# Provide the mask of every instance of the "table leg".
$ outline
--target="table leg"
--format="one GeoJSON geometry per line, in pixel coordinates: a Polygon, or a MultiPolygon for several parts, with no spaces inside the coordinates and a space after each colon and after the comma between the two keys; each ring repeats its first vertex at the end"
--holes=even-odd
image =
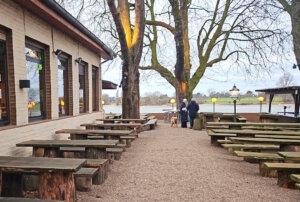
{"type": "Polygon", "coordinates": [[[34,147],[33,146],[33,151],[32,156],[35,157],[44,157],[45,151],[45,149],[44,148],[34,147]]]}
{"type": "Polygon", "coordinates": [[[76,195],[75,190],[74,177],[72,172],[67,173],[59,172],[52,173],[46,172],[40,174],[39,198],[43,199],[60,200],[68,201],[73,202],[76,200],[75,193],[76,195]]]}

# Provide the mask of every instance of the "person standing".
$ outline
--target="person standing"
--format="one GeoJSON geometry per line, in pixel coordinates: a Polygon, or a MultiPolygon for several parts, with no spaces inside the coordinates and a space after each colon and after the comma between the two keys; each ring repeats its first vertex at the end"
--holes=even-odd
{"type": "Polygon", "coordinates": [[[182,128],[187,128],[188,116],[188,112],[187,107],[188,103],[187,99],[183,99],[183,100],[180,106],[181,123],[181,125],[182,128]]]}
{"type": "Polygon", "coordinates": [[[195,98],[192,98],[191,102],[190,103],[187,108],[189,113],[190,121],[190,126],[191,130],[193,128],[194,120],[194,119],[198,117],[198,115],[199,105],[197,103],[195,98]]]}

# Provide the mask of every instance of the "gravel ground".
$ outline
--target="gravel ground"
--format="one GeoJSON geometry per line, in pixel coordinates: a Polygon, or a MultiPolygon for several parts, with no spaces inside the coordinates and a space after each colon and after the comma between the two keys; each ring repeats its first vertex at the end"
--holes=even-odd
{"type": "Polygon", "coordinates": [[[264,178],[259,175],[257,164],[251,164],[243,161],[237,157],[232,156],[224,149],[211,146],[209,138],[204,130],[201,132],[188,129],[173,128],[161,122],[156,130],[144,132],[139,134],[139,138],[133,142],[132,147],[128,149],[123,153],[120,161],[115,161],[111,168],[108,178],[104,184],[99,186],[93,186],[92,191],[86,193],[80,192],[77,193],[78,201],[123,201],[137,202],[146,201],[223,201],[255,202],[300,201],[300,191],[282,188],[276,185],[277,179],[268,178],[264,178]]]}

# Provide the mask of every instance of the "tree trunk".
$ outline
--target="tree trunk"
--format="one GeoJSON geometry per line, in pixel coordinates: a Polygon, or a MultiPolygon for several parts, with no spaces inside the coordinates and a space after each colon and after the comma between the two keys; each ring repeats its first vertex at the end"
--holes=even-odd
{"type": "Polygon", "coordinates": [[[127,66],[123,65],[123,81],[122,86],[123,90],[122,103],[124,103],[122,106],[122,117],[125,118],[140,118],[140,113],[139,109],[140,104],[139,85],[139,79],[140,75],[138,69],[138,65],[134,64],[131,62],[129,63],[130,67],[125,67],[127,66]],[[126,78],[126,75],[130,75],[128,76],[126,78]]]}
{"type": "Polygon", "coordinates": [[[294,52],[296,59],[298,65],[300,65],[300,2],[294,1],[294,2],[291,7],[291,16],[292,28],[293,44],[294,48],[294,52]]]}

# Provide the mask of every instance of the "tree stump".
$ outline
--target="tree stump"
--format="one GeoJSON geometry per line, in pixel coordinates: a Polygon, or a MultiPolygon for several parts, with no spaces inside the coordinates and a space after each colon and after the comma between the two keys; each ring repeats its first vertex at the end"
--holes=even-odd
{"type": "Polygon", "coordinates": [[[259,172],[262,177],[264,177],[277,178],[278,176],[277,170],[266,169],[264,166],[264,163],[267,162],[282,162],[278,160],[268,160],[262,159],[260,160],[259,161],[259,172]]]}
{"type": "Polygon", "coordinates": [[[73,173],[65,173],[61,172],[53,173],[46,172],[40,174],[39,193],[39,198],[44,199],[58,200],[62,200],[70,202],[74,202],[76,198],[75,195],[75,189],[74,178],[73,173]]]}

